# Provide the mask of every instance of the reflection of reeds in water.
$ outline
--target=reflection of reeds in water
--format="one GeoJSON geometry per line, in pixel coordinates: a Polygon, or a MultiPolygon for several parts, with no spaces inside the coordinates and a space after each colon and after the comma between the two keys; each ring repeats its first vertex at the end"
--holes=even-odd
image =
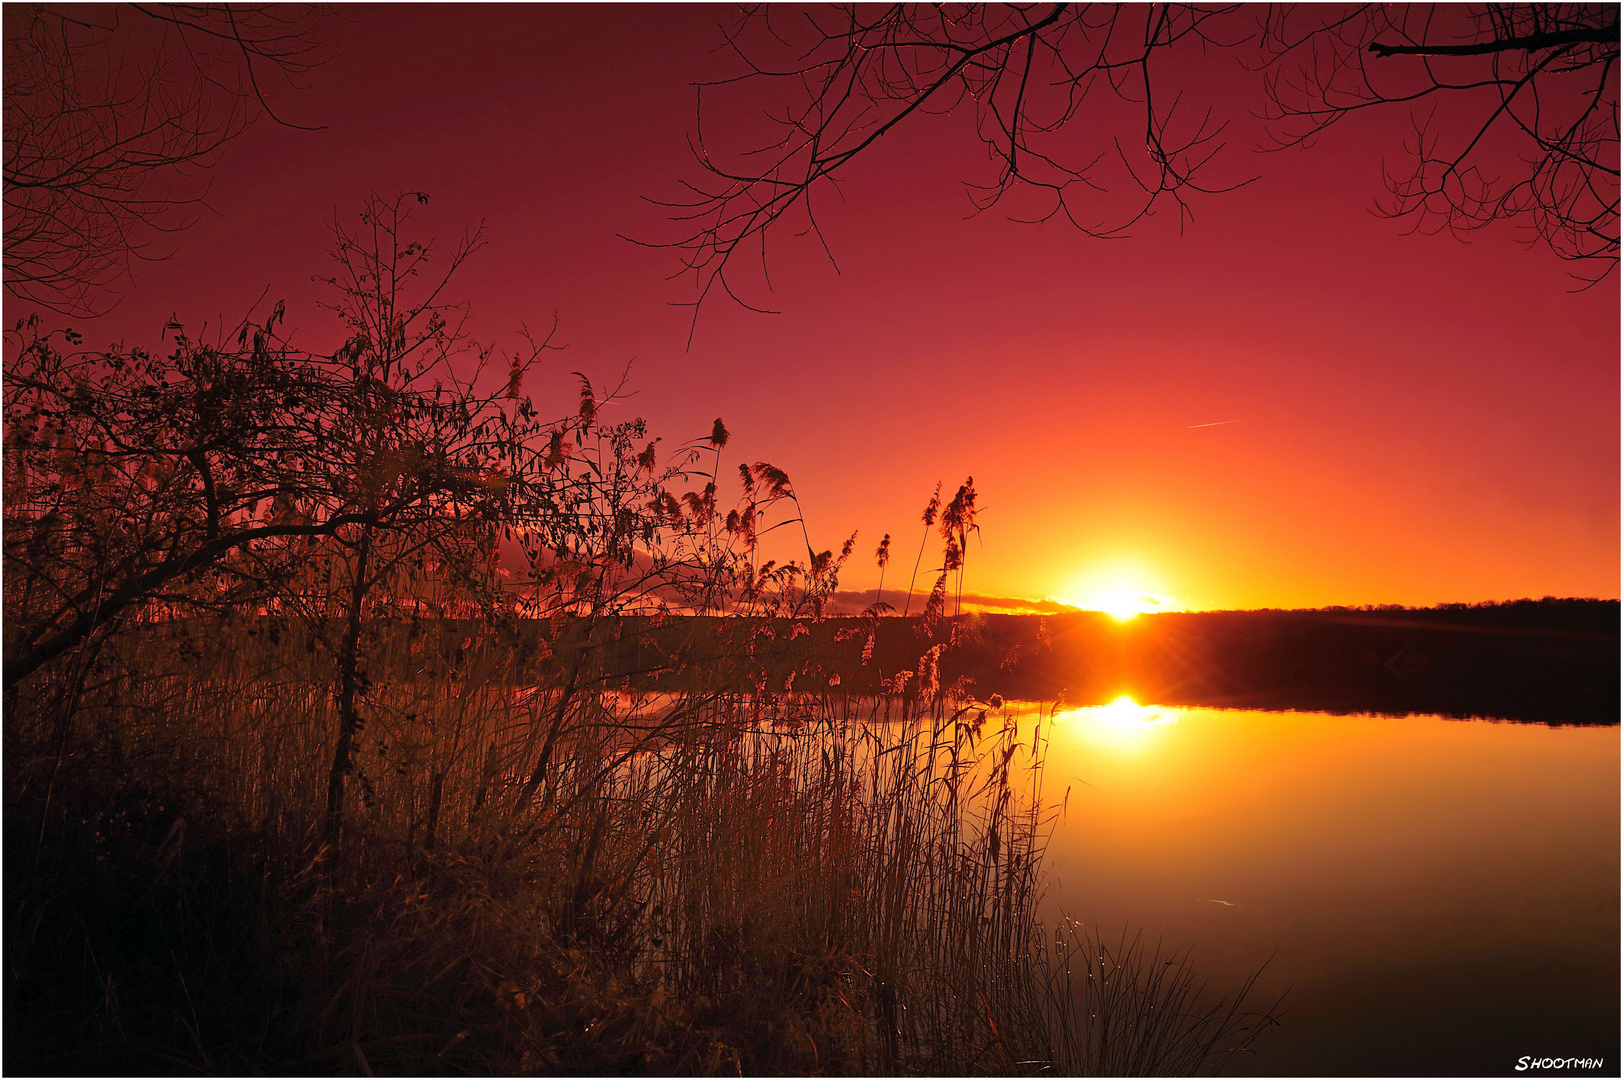
{"type": "Polygon", "coordinates": [[[1242,1011],[1260,973],[1252,976],[1231,998],[1207,995],[1187,952],[1163,956],[1160,944],[1147,950],[1141,937],[1123,932],[1113,946],[1097,932],[1069,923],[1057,930],[1050,945],[1049,1004],[1056,1018],[1049,1028],[1055,1038],[1054,1070],[1061,1075],[1133,1076],[1150,1075],[1188,1075],[1222,1071],[1238,1056],[1248,1052],[1262,1031],[1276,1022],[1272,1014],[1242,1011]]]}
{"type": "Polygon", "coordinates": [[[338,852],[318,844],[335,712],[330,663],[294,623],[269,640],[263,619],[252,631],[175,623],[128,643],[56,709],[62,681],[31,683],[8,711],[8,865],[32,867],[7,879],[12,958],[14,1001],[33,1026],[31,1062],[55,1067],[445,1071],[992,1073],[1187,1073],[1211,1067],[1254,1036],[1262,1018],[1240,1015],[1237,1001],[1197,1010],[1189,969],[1131,944],[1111,950],[1072,930],[1052,942],[1036,918],[1044,834],[1037,731],[1007,713],[951,702],[923,669],[914,696],[867,699],[688,690],[653,697],[601,678],[543,682],[493,630],[449,633],[437,624],[382,637],[371,653],[358,797],[338,852]],[[139,925],[132,937],[97,927],[139,925]]]}

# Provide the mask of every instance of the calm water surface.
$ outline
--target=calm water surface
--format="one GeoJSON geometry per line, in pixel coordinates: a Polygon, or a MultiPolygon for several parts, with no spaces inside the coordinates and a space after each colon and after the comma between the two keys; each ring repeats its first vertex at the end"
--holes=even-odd
{"type": "Polygon", "coordinates": [[[1137,706],[1125,700],[1109,707],[1058,711],[1047,758],[1046,795],[1067,802],[1049,848],[1049,918],[1062,912],[1108,932],[1132,926],[1178,950],[1193,946],[1196,966],[1214,987],[1232,987],[1267,961],[1258,1001],[1289,991],[1283,1020],[1231,1072],[1258,1075],[1514,1075],[1520,1055],[1605,1057],[1604,1075],[1619,1075],[1619,730],[1454,720],[1137,706]]]}

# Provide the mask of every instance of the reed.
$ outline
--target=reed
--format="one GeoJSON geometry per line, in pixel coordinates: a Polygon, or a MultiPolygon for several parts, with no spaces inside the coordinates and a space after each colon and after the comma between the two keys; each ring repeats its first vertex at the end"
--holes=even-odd
{"type": "Polygon", "coordinates": [[[19,690],[7,729],[8,1012],[29,1034],[7,1040],[8,1068],[316,1072],[751,1072],[897,1074],[1190,1074],[1219,1064],[1267,1021],[1229,1003],[1197,1006],[1192,974],[1131,942],[1111,949],[1073,929],[1053,940],[1037,920],[1043,837],[1040,725],[934,687],[933,650],[907,680],[925,691],[869,698],[717,689],[639,690],[616,676],[607,650],[572,698],[499,628],[435,622],[372,629],[364,743],[342,852],[324,846],[321,826],[335,717],[332,662],[298,621],[156,622],[83,666],[19,690]],[[554,750],[539,782],[535,764],[549,742],[554,750]]]}
{"type": "MultiPolygon", "coordinates": [[[[549,346],[529,336],[501,371],[443,288],[480,242],[471,234],[427,277],[428,245],[408,236],[414,196],[367,200],[357,229],[336,221],[328,303],[346,337],[315,353],[287,339],[282,305],[215,345],[177,334],[167,353],[87,350],[26,320],[11,336],[4,398],[6,1067],[14,1072],[566,1072],[1011,1073],[1057,1068],[1098,1010],[1064,1012],[1051,943],[1035,918],[1045,831],[1038,729],[943,682],[939,663],[968,630],[958,611],[977,502],[973,482],[931,499],[903,613],[909,610],[932,526],[944,543],[911,656],[876,658],[880,605],[855,627],[833,627],[822,617],[856,541],[818,553],[790,477],[767,462],[738,463],[735,505],[723,506],[725,425],[664,451],[640,421],[603,422],[619,392],[578,377],[578,405],[546,422],[522,382],[549,346]]],[[[1136,1059],[1179,1069],[1205,1060],[1180,1049],[1136,1059]]]]}

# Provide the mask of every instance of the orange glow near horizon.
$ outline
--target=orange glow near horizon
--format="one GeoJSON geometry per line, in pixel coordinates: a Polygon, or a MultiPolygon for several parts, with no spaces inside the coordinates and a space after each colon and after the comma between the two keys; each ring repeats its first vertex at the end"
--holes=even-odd
{"type": "MultiPolygon", "coordinates": [[[[323,308],[333,214],[352,226],[367,190],[431,193],[414,211],[412,238],[448,244],[481,221],[487,243],[447,284],[444,300],[467,304],[468,339],[504,354],[517,328],[557,315],[569,362],[540,368],[523,387],[541,416],[575,416],[581,372],[598,388],[625,383],[615,420],[645,419],[664,466],[722,417],[732,436],[720,460],[720,505],[738,498],[737,464],[769,461],[793,478],[799,526],[772,534],[788,559],[859,536],[839,587],[919,610],[942,564],[939,528],[921,530],[921,512],[939,480],[945,499],[973,475],[981,509],[954,609],[1057,612],[1062,604],[1115,612],[1308,607],[1619,595],[1619,315],[1616,287],[1574,291],[1571,266],[1502,223],[1461,242],[1369,216],[1386,161],[1404,154],[1405,122],[1336,124],[1309,152],[1258,156],[1260,76],[1223,49],[1171,72],[1235,128],[1208,175],[1222,186],[1253,175],[1256,182],[1192,201],[1192,213],[1147,217],[1119,242],[964,211],[964,189],[985,156],[962,124],[908,125],[840,174],[853,198],[820,211],[816,236],[783,232],[755,270],[710,293],[695,323],[695,284],[670,246],[689,230],[665,205],[695,180],[693,84],[736,74],[706,5],[428,5],[347,7],[343,63],[321,66],[297,103],[314,130],[258,123],[208,172],[209,207],[163,260],[145,261],[104,316],[67,321],[96,349],[114,341],[154,349],[167,321],[235,320],[282,300],[303,347],[335,350],[347,334],[323,308]],[[888,533],[895,553],[882,573],[873,552],[888,533]]],[[[722,113],[713,132],[732,152],[750,146],[749,128],[722,113]]],[[[1109,216],[1128,188],[1088,194],[1084,217],[1109,216]]],[[[11,297],[10,320],[36,310],[11,297]]]]}
{"type": "Polygon", "coordinates": [[[1162,576],[1138,559],[1118,558],[1101,564],[1074,580],[1066,596],[1052,596],[1053,600],[1079,609],[1105,612],[1117,620],[1125,622],[1147,613],[1184,610],[1186,606],[1175,597],[1159,590],[1162,576]]]}

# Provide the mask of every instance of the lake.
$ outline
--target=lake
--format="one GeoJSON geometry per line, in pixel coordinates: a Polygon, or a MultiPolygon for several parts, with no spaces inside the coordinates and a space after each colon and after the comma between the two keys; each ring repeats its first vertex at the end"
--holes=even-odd
{"type": "Polygon", "coordinates": [[[1256,1075],[1516,1075],[1519,1057],[1604,1057],[1605,1068],[1575,1074],[1619,1074],[1619,728],[1559,727],[1478,720],[1140,706],[1124,698],[1111,706],[1057,711],[1046,761],[1045,795],[1066,805],[1049,844],[1047,919],[1064,914],[1112,935],[1129,926],[1175,950],[1193,949],[1195,966],[1214,988],[1229,989],[1266,963],[1254,1001],[1267,1005],[1288,989],[1282,1020],[1229,1072],[1256,1075]]]}

